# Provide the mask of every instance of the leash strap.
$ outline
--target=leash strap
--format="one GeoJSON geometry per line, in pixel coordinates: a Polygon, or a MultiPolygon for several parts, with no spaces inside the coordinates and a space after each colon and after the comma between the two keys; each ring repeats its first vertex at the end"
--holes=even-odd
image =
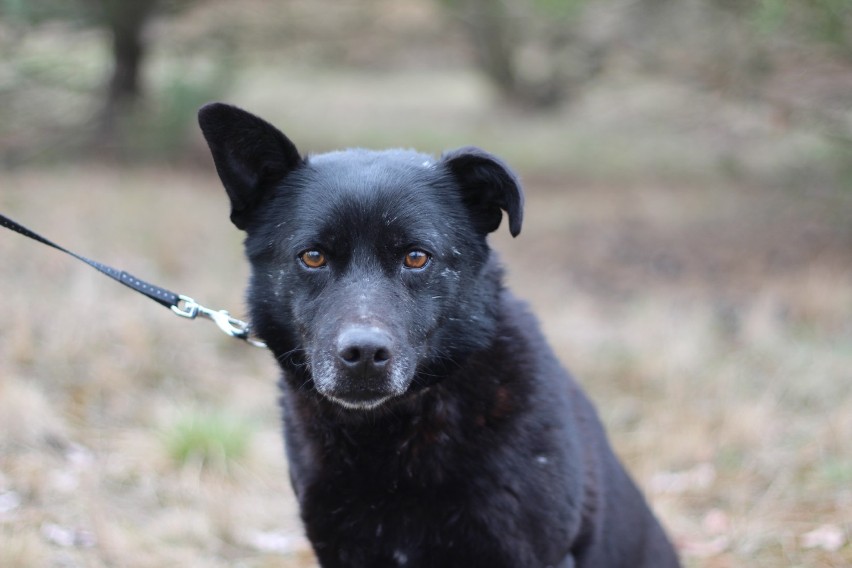
{"type": "Polygon", "coordinates": [[[102,273],[132,289],[167,307],[177,307],[180,303],[180,296],[165,289],[155,286],[137,278],[126,272],[117,270],[73,252],[45,238],[3,215],[0,213],[0,225],[22,235],[67,254],[83,262],[102,273]]]}
{"type": "Polygon", "coordinates": [[[231,316],[227,311],[208,309],[187,296],[180,295],[142,280],[124,271],[120,271],[71,251],[45,238],[4,215],[0,214],[0,226],[67,254],[97,270],[103,274],[164,306],[170,308],[176,315],[193,320],[200,315],[215,322],[221,330],[228,335],[245,341],[259,347],[265,347],[264,343],[251,338],[249,324],[231,316]]]}

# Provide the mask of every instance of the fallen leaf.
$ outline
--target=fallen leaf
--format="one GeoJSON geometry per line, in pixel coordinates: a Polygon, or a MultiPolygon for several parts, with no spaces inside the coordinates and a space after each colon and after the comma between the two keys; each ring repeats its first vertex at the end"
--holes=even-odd
{"type": "Polygon", "coordinates": [[[85,548],[90,548],[96,545],[96,540],[93,534],[89,531],[64,527],[54,523],[44,523],[41,527],[41,534],[50,543],[66,548],[72,547],[85,548]]]}
{"type": "Polygon", "coordinates": [[[309,550],[310,546],[306,538],[301,535],[291,533],[277,532],[268,532],[258,531],[249,537],[249,543],[257,550],[263,552],[285,554],[300,552],[309,550]]]}
{"type": "Polygon", "coordinates": [[[700,491],[709,488],[715,480],[716,476],[716,470],[712,464],[705,462],[696,465],[688,470],[669,472],[658,472],[651,477],[649,484],[652,492],[660,494],[680,494],[689,491],[700,491]]]}
{"type": "Polygon", "coordinates": [[[686,556],[697,558],[708,558],[719,555],[726,551],[730,544],[730,538],[724,534],[711,539],[701,540],[688,540],[680,542],[679,547],[682,553],[686,556]]]}
{"type": "Polygon", "coordinates": [[[718,535],[727,533],[730,529],[730,521],[728,515],[723,511],[719,509],[712,509],[707,512],[702,521],[702,527],[707,534],[712,535],[718,535]]]}
{"type": "Polygon", "coordinates": [[[9,491],[0,492],[0,514],[10,513],[19,507],[22,501],[21,497],[14,491],[9,490],[9,491]]]}
{"type": "Polygon", "coordinates": [[[845,532],[839,526],[831,524],[824,524],[811,531],[806,533],[801,536],[801,543],[803,547],[808,549],[817,548],[830,552],[834,552],[842,548],[846,540],[845,532]]]}

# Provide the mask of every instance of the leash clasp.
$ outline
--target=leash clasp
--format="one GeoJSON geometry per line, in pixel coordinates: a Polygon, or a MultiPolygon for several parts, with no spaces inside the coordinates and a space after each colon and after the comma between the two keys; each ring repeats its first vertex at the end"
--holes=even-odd
{"type": "Polygon", "coordinates": [[[226,310],[213,310],[202,305],[191,298],[183,295],[179,295],[180,303],[175,306],[171,306],[172,311],[179,316],[190,319],[195,319],[200,315],[214,322],[222,332],[229,336],[243,340],[252,345],[258,347],[265,348],[267,344],[251,337],[249,324],[232,316],[226,310]]]}

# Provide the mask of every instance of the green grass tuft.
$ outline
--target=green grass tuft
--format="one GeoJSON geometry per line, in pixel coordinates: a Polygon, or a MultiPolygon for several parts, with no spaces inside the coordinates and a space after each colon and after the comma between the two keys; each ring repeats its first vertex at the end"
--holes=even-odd
{"type": "Polygon", "coordinates": [[[202,468],[219,472],[227,472],[237,463],[244,459],[247,453],[254,429],[250,423],[243,419],[220,411],[205,411],[191,410],[182,415],[169,427],[163,432],[163,439],[169,456],[176,466],[182,467],[188,464],[200,464],[202,468]]]}

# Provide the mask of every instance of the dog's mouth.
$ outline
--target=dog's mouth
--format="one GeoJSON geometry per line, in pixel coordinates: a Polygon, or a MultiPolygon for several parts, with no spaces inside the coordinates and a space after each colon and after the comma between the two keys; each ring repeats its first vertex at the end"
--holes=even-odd
{"type": "Polygon", "coordinates": [[[314,381],[317,392],[330,401],[348,410],[368,410],[377,408],[398,397],[404,393],[406,389],[393,388],[385,382],[372,386],[353,384],[352,378],[339,375],[330,380],[326,377],[318,381],[315,376],[314,381]]]}
{"type": "Polygon", "coordinates": [[[363,348],[358,356],[337,346],[333,349],[322,349],[309,351],[308,357],[314,386],[317,392],[328,400],[347,410],[369,410],[379,407],[404,394],[412,382],[414,374],[411,355],[406,349],[394,348],[388,355],[373,353],[363,348]]]}
{"type": "Polygon", "coordinates": [[[367,399],[361,400],[340,398],[329,394],[323,394],[323,396],[332,402],[348,410],[359,410],[361,411],[375,409],[382,405],[394,396],[385,396],[373,399],[367,399]]]}

